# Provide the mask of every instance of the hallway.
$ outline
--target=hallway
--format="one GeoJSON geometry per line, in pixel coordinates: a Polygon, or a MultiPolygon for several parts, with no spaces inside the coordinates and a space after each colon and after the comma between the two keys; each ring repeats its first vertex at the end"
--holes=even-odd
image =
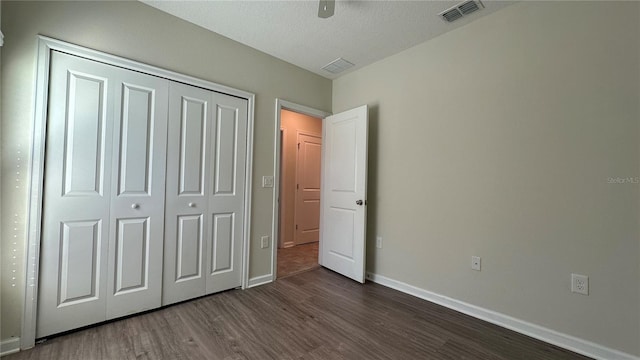
{"type": "Polygon", "coordinates": [[[312,243],[304,244],[286,248],[278,249],[277,262],[277,278],[279,279],[313,269],[319,267],[318,260],[319,242],[314,242],[312,243]]]}

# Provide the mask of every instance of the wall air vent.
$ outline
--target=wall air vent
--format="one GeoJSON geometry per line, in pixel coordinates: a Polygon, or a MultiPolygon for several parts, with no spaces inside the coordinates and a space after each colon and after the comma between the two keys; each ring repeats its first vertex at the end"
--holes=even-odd
{"type": "Polygon", "coordinates": [[[342,58],[338,58],[321,68],[333,74],[337,74],[345,70],[354,66],[354,64],[342,58]]]}
{"type": "Polygon", "coordinates": [[[485,7],[480,0],[471,0],[462,3],[444,11],[438,15],[445,21],[448,22],[452,22],[470,14],[476,11],[480,10],[485,7]]]}

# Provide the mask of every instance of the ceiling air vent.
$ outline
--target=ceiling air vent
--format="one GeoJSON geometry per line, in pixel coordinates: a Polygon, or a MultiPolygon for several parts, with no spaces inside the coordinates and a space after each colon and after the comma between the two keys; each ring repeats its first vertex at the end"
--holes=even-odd
{"type": "Polygon", "coordinates": [[[439,14],[442,19],[447,22],[452,22],[483,8],[484,8],[483,4],[478,0],[471,0],[462,3],[451,8],[446,10],[439,14]]]}
{"type": "Polygon", "coordinates": [[[354,66],[354,64],[342,58],[338,58],[321,68],[333,74],[337,74],[345,70],[354,66]]]}

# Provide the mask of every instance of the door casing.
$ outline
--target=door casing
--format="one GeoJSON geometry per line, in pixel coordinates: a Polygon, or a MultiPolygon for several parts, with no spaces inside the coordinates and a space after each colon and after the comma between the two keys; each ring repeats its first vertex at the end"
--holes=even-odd
{"type": "Polygon", "coordinates": [[[55,50],[91,60],[96,61],[195,86],[245,99],[248,103],[247,153],[244,212],[245,220],[243,242],[243,265],[242,288],[248,287],[249,244],[251,217],[251,199],[253,138],[255,95],[251,93],[138,62],[44,36],[38,36],[38,55],[36,73],[36,86],[32,152],[29,162],[30,171],[26,260],[26,279],[25,283],[20,348],[27,349],[35,346],[36,328],[40,251],[45,155],[45,147],[48,101],[49,75],[51,52],[55,50]]]}

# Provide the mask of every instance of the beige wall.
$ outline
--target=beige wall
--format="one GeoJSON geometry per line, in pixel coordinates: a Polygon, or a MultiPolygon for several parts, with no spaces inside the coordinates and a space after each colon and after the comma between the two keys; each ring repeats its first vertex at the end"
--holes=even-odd
{"type": "Polygon", "coordinates": [[[297,137],[298,130],[307,134],[316,134],[322,137],[322,120],[320,119],[286,110],[282,110],[281,115],[281,129],[284,129],[282,148],[282,186],[280,194],[282,206],[280,220],[280,243],[289,246],[293,245],[295,228],[294,219],[296,184],[297,137]]]}
{"type": "Polygon", "coordinates": [[[5,35],[5,45],[2,51],[2,183],[2,227],[1,238],[2,262],[1,295],[2,305],[0,312],[2,318],[0,340],[20,335],[22,293],[24,281],[24,255],[27,194],[27,174],[23,171],[16,175],[19,164],[25,170],[29,154],[33,117],[35,70],[37,34],[45,35],[251,92],[256,94],[254,157],[254,175],[250,269],[250,277],[271,273],[271,249],[260,249],[259,237],[271,234],[272,204],[272,189],[262,188],[258,180],[264,175],[273,175],[273,156],[274,110],[276,97],[324,110],[331,109],[331,81],[188,23],[138,2],[60,2],[2,1],[2,29],[5,35]]]}
{"type": "Polygon", "coordinates": [[[638,356],[640,352],[640,288],[639,184],[609,184],[608,178],[640,178],[640,2],[523,2],[340,78],[333,82],[333,113],[365,103],[371,105],[368,240],[368,271],[485,308],[638,356]],[[590,296],[570,293],[570,274],[574,272],[590,276],[590,296]],[[471,255],[482,256],[482,272],[470,270],[471,255]],[[375,235],[383,236],[383,249],[375,249],[375,235]]]}
{"type": "MultiPolygon", "coordinates": [[[[367,102],[371,106],[369,187],[368,270],[407,283],[629,353],[640,355],[640,210],[640,185],[607,183],[607,177],[640,177],[640,5],[636,3],[553,3],[529,2],[515,5],[421,45],[340,78],[333,83],[333,109],[335,113],[367,102]],[[586,297],[569,293],[569,274],[573,271],[591,276],[591,295],[586,297]],[[480,273],[469,270],[470,255],[483,256],[483,269],[480,273]],[[375,249],[375,235],[384,236],[383,249],[375,249]]],[[[19,335],[23,282],[27,185],[25,169],[29,153],[33,108],[36,37],[38,33],[256,93],[255,144],[250,277],[270,273],[270,249],[259,249],[259,237],[271,233],[272,189],[262,189],[257,179],[273,172],[273,110],[276,97],[324,110],[331,110],[331,82],[137,2],[4,2],[0,3],[5,45],[1,51],[1,234],[0,340],[19,335]]]]}

